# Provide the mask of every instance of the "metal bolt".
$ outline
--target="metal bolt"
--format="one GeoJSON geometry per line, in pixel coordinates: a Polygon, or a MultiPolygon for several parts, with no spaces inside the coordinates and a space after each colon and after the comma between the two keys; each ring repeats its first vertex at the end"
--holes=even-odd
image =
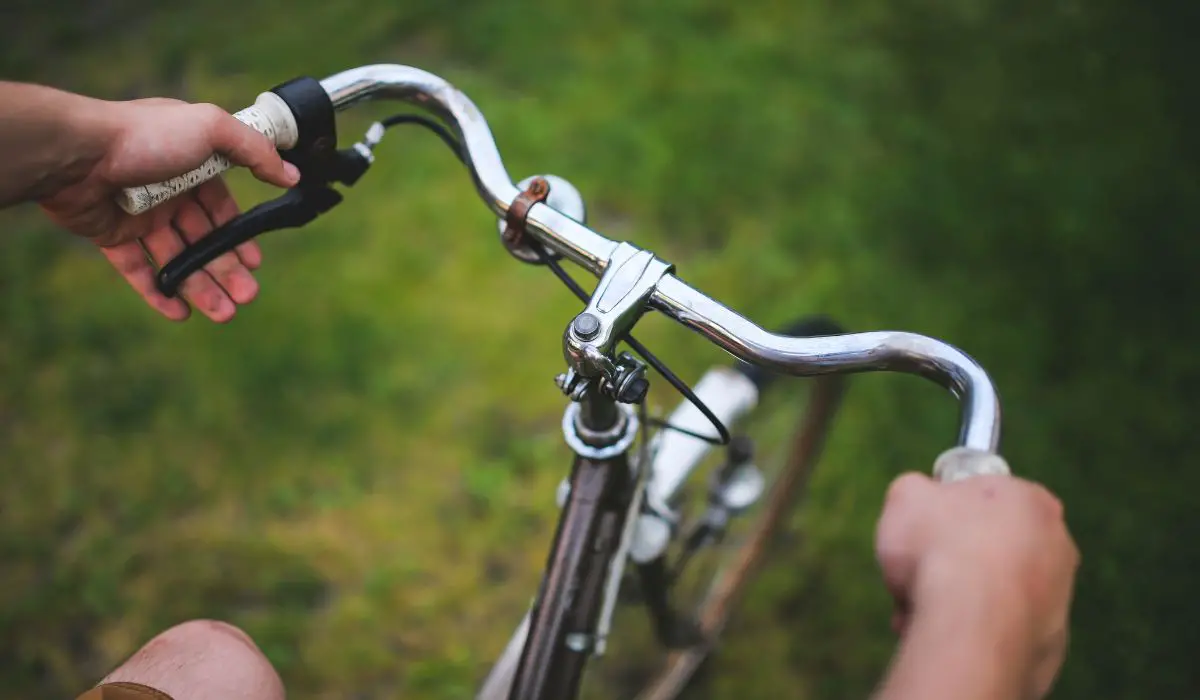
{"type": "Polygon", "coordinates": [[[593,339],[599,334],[601,326],[600,320],[593,314],[584,312],[577,316],[573,321],[572,328],[575,334],[582,340],[589,340],[593,339]]]}
{"type": "Polygon", "coordinates": [[[535,177],[528,188],[529,193],[535,197],[542,197],[547,195],[550,188],[549,183],[545,178],[539,177],[535,177]]]}
{"type": "Polygon", "coordinates": [[[567,634],[564,641],[566,646],[573,651],[581,653],[589,651],[592,646],[592,638],[590,635],[576,632],[567,634]]]}

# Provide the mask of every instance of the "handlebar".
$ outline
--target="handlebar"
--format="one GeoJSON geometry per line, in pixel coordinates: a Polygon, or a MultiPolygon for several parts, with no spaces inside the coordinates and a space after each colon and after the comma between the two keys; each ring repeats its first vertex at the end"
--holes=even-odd
{"type": "MultiPolygon", "coordinates": [[[[962,404],[958,445],[979,456],[977,468],[961,466],[971,460],[957,459],[957,472],[1007,473],[1007,466],[995,454],[999,438],[1000,408],[996,391],[985,370],[961,350],[936,339],[905,332],[871,332],[819,337],[796,338],[773,334],[667,272],[658,278],[646,301],[649,306],[689,328],[741,360],[796,376],[875,371],[890,371],[914,374],[930,379],[950,390],[962,404]]],[[[383,99],[404,101],[427,110],[445,122],[462,142],[462,157],[480,196],[494,214],[503,219],[520,192],[504,167],[494,139],[481,112],[469,98],[440,77],[419,69],[400,65],[371,65],[344,71],[319,82],[334,110],[343,110],[365,101],[383,99]]],[[[629,246],[609,239],[543,203],[533,203],[524,219],[526,233],[549,249],[599,277],[603,275],[620,246],[629,246]]],[[[299,140],[304,140],[305,115],[297,114],[295,121],[301,124],[299,140]]],[[[172,196],[182,191],[167,187],[172,196]]]]}

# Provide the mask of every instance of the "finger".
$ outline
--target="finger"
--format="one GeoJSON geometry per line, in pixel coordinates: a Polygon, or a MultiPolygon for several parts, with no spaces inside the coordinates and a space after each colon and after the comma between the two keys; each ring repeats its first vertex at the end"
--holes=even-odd
{"type": "MultiPolygon", "coordinates": [[[[214,227],[222,226],[237,216],[241,211],[223,179],[215,178],[206,182],[195,190],[195,196],[208,215],[214,227]]],[[[250,270],[256,269],[261,265],[262,257],[261,249],[255,241],[250,240],[239,245],[235,250],[243,265],[250,270]]]]}
{"type": "Polygon", "coordinates": [[[928,511],[927,504],[937,485],[926,475],[913,472],[902,475],[893,481],[888,490],[876,530],[876,556],[882,572],[885,584],[894,598],[901,602],[908,599],[910,586],[915,575],[926,529],[923,524],[928,511]]]}
{"type": "Polygon", "coordinates": [[[923,494],[927,493],[934,482],[932,478],[923,473],[917,472],[907,472],[895,478],[891,483],[885,496],[884,509],[895,507],[903,507],[902,504],[912,500],[921,498],[923,494]]]}
{"type": "Polygon", "coordinates": [[[254,271],[261,267],[262,261],[262,253],[259,245],[255,241],[251,240],[240,245],[235,249],[239,258],[248,270],[254,271]]]}
{"type": "Polygon", "coordinates": [[[187,102],[176,98],[159,97],[148,97],[135,99],[129,102],[149,106],[179,106],[188,104],[187,102]]]}
{"type": "Polygon", "coordinates": [[[103,254],[133,289],[139,293],[149,306],[167,318],[174,321],[183,321],[189,317],[190,311],[186,303],[181,300],[167,297],[158,290],[155,284],[155,270],[142,247],[136,240],[115,246],[99,248],[103,254]]]}
{"type": "Polygon", "coordinates": [[[1021,480],[1031,491],[1034,495],[1034,500],[1042,515],[1049,521],[1058,521],[1063,519],[1065,511],[1062,501],[1044,485],[1036,482],[1021,480]]]}
{"type": "Polygon", "coordinates": [[[899,476],[891,482],[886,494],[878,526],[878,544],[908,545],[916,534],[916,526],[928,510],[925,505],[935,494],[938,485],[929,476],[918,472],[909,472],[899,476]]]}
{"type": "MultiPolygon", "coordinates": [[[[181,283],[180,290],[181,296],[214,322],[223,323],[231,319],[236,311],[236,306],[226,293],[205,270],[200,270],[190,276],[181,283]]],[[[180,235],[173,230],[169,224],[157,228],[141,240],[155,262],[160,268],[180,253],[184,248],[184,242],[180,235]]]]}
{"type": "Polygon", "coordinates": [[[267,137],[248,126],[218,107],[209,105],[210,117],[209,137],[213,149],[227,156],[232,162],[250,169],[257,179],[282,187],[290,187],[299,181],[299,172],[295,166],[283,160],[267,137]]]}
{"type": "Polygon", "coordinates": [[[891,626],[894,633],[900,637],[905,637],[911,617],[909,607],[907,602],[897,602],[891,618],[891,626]]]}
{"type": "Polygon", "coordinates": [[[1069,632],[1065,624],[1056,631],[1039,652],[1030,681],[1032,688],[1032,693],[1030,697],[1044,697],[1048,695],[1058,680],[1067,653],[1069,637],[1069,632]]]}
{"type": "MultiPolygon", "coordinates": [[[[250,303],[258,293],[258,285],[251,273],[242,263],[235,251],[228,251],[209,262],[204,268],[225,291],[232,300],[239,305],[250,303]]],[[[209,215],[197,197],[189,197],[177,210],[174,220],[176,226],[185,241],[190,244],[198,241],[213,231],[214,225],[209,215]]]]}

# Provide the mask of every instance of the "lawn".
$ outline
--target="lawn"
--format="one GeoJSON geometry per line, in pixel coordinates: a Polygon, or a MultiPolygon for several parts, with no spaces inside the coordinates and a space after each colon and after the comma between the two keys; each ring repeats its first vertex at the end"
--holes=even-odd
{"type": "MultiPolygon", "coordinates": [[[[943,338],[977,357],[998,383],[1005,411],[1004,452],[1016,470],[1059,492],[1083,553],[1071,652],[1056,698],[1198,698],[1200,557],[1193,415],[1200,379],[1197,345],[1197,142],[1192,6],[917,0],[861,3],[682,0],[635,2],[241,1],[145,6],[124,0],[49,4],[20,1],[0,11],[0,78],[45,82],[114,99],[163,94],[237,109],[277,82],[369,63],[408,63],[449,78],[483,109],[513,177],[548,171],[571,179],[585,195],[596,231],[655,250],[685,279],[767,326],[810,312],[830,313],[852,329],[905,329],[943,338]]],[[[560,331],[580,306],[548,273],[510,259],[460,165],[426,132],[394,130],[344,206],[306,229],[265,235],[261,296],[228,326],[156,319],[90,248],[52,229],[32,206],[0,214],[0,670],[0,697],[72,697],[165,626],[196,616],[226,619],[249,631],[278,666],[293,698],[462,698],[470,695],[533,593],[555,520],[554,490],[570,458],[560,436],[560,331]]],[[[887,482],[904,469],[926,469],[955,436],[955,404],[937,387],[912,377],[856,376],[806,504],[789,525],[801,545],[777,558],[758,583],[717,666],[722,698],[865,698],[880,675],[894,643],[870,545],[887,482]]],[[[692,334],[650,317],[638,335],[690,380],[725,357],[692,334]]],[[[340,121],[345,144],[385,111],[375,107],[340,121]]],[[[247,204],[272,193],[238,172],[229,179],[247,204]]],[[[675,398],[656,386],[653,403],[668,408],[675,398]]]]}

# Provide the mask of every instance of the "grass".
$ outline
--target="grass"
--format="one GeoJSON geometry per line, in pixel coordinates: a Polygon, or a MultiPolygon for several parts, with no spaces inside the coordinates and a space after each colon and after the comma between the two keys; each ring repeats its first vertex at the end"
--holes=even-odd
{"type": "MultiPolygon", "coordinates": [[[[406,62],[450,78],[484,110],[513,177],[548,171],[570,178],[586,196],[594,229],[650,248],[677,265],[685,279],[767,325],[810,311],[828,312],[853,328],[899,328],[944,338],[976,356],[998,381],[1006,412],[1004,450],[1015,468],[1061,493],[1083,553],[1072,653],[1056,698],[1195,698],[1200,681],[1185,651],[1197,648],[1195,476],[1185,468],[1197,445],[1189,414],[1199,380],[1188,303],[1196,298],[1196,141],[1189,130],[1187,6],[1126,9],[1112,3],[746,3],[673,0],[656,3],[440,2],[215,2],[149,10],[117,0],[62,14],[29,2],[10,6],[0,73],[111,97],[166,94],[239,108],[262,89],[300,73],[320,76],[361,63],[406,62]]],[[[195,616],[221,617],[246,628],[278,666],[295,698],[459,698],[470,694],[532,593],[554,525],[553,491],[568,458],[559,436],[560,329],[579,307],[545,272],[513,263],[495,242],[493,221],[453,159],[428,134],[395,132],[346,205],[305,230],[266,235],[261,297],[227,327],[155,320],[94,252],[51,230],[32,209],[4,213],[0,251],[0,590],[0,697],[71,696],[165,626],[195,616]]],[[[891,653],[887,600],[871,561],[871,532],[886,482],[903,469],[925,469],[954,435],[954,405],[937,389],[911,377],[857,377],[805,509],[796,516],[805,545],[765,572],[738,625],[754,630],[726,648],[717,679],[742,697],[841,698],[867,695],[891,653]]],[[[649,318],[638,333],[689,379],[723,357],[689,333],[649,318]]],[[[271,193],[238,173],[231,180],[246,203],[271,193]]],[[[344,139],[354,138],[379,111],[343,120],[344,139]]]]}

